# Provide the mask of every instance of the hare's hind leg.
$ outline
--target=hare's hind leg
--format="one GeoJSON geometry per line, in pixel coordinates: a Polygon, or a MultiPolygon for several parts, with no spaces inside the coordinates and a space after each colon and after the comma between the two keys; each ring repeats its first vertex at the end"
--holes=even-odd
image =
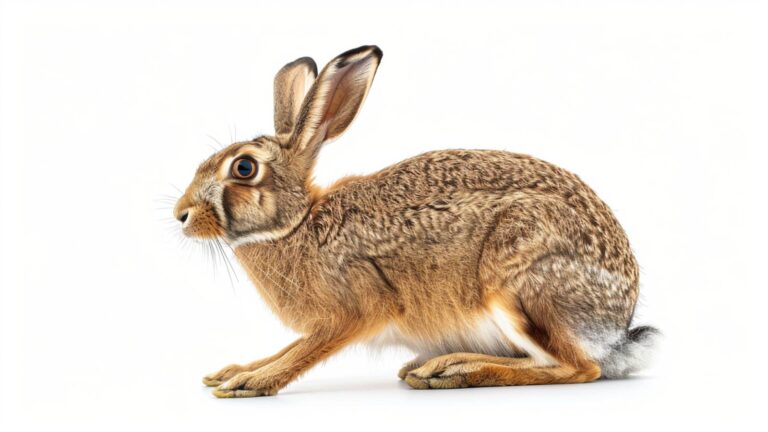
{"type": "Polygon", "coordinates": [[[578,367],[562,365],[550,366],[537,366],[536,361],[530,358],[521,358],[499,357],[482,354],[468,353],[454,353],[432,359],[419,368],[408,373],[405,380],[414,389],[444,389],[470,387],[503,386],[516,385],[549,384],[582,383],[596,380],[600,375],[600,368],[596,363],[588,362],[578,367]]]}
{"type": "Polygon", "coordinates": [[[405,363],[398,372],[398,377],[403,381],[409,372],[422,366],[428,359],[420,355],[405,363]]]}
{"type": "Polygon", "coordinates": [[[491,306],[490,313],[507,342],[526,352],[528,356],[522,358],[498,356],[474,353],[453,353],[433,358],[420,367],[409,372],[404,380],[412,387],[418,389],[439,388],[440,389],[471,387],[581,383],[593,381],[601,376],[600,366],[586,355],[565,327],[558,320],[548,320],[546,329],[535,327],[520,308],[509,306],[515,302],[500,301],[491,306]]]}
{"type": "Polygon", "coordinates": [[[600,378],[602,360],[600,354],[609,349],[621,327],[626,326],[634,302],[614,297],[623,290],[618,281],[570,257],[548,256],[538,260],[512,279],[487,302],[487,311],[504,340],[527,353],[527,358],[515,358],[467,353],[454,353],[432,359],[407,375],[406,382],[414,388],[443,388],[570,383],[584,383],[600,378]]]}

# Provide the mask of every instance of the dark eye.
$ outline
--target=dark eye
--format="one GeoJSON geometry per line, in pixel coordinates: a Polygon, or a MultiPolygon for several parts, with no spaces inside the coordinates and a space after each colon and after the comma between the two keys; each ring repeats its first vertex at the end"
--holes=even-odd
{"type": "Polygon", "coordinates": [[[249,158],[239,158],[234,161],[232,167],[232,173],[233,177],[240,179],[249,179],[255,176],[257,172],[257,167],[256,162],[249,158]]]}

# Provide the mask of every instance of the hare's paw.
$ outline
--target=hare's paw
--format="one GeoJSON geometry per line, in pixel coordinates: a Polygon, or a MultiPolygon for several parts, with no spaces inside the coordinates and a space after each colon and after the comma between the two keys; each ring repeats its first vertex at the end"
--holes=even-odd
{"type": "Polygon", "coordinates": [[[468,374],[475,372],[478,368],[478,363],[454,362],[445,356],[428,361],[422,366],[407,373],[405,380],[408,385],[415,389],[445,389],[469,387],[466,378],[468,374]]]}
{"type": "Polygon", "coordinates": [[[408,373],[413,370],[423,365],[425,361],[420,358],[421,357],[417,357],[404,364],[398,372],[398,377],[402,380],[404,380],[408,373]]]}
{"type": "Polygon", "coordinates": [[[235,364],[227,366],[217,372],[207,375],[202,380],[205,385],[211,387],[215,387],[220,385],[231,378],[245,371],[245,367],[235,364]]]}
{"type": "Polygon", "coordinates": [[[279,387],[265,378],[257,372],[242,372],[219,386],[212,393],[217,397],[224,398],[256,397],[261,396],[270,396],[276,394],[279,389],[279,387]]]}

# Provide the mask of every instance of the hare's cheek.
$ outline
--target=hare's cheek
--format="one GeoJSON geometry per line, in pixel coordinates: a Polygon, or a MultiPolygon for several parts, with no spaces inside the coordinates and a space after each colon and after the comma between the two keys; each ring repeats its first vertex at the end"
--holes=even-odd
{"type": "Polygon", "coordinates": [[[264,191],[257,187],[238,185],[229,185],[224,190],[222,198],[222,204],[229,229],[237,233],[249,231],[263,225],[268,217],[265,213],[265,204],[269,201],[268,196],[264,191]]]}

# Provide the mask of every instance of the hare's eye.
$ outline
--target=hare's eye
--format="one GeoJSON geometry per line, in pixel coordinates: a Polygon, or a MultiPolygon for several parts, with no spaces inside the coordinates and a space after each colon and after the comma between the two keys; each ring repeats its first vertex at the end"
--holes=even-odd
{"type": "Polygon", "coordinates": [[[257,167],[256,162],[249,158],[239,158],[234,161],[232,165],[232,176],[239,179],[249,179],[255,176],[257,172],[257,167]]]}

